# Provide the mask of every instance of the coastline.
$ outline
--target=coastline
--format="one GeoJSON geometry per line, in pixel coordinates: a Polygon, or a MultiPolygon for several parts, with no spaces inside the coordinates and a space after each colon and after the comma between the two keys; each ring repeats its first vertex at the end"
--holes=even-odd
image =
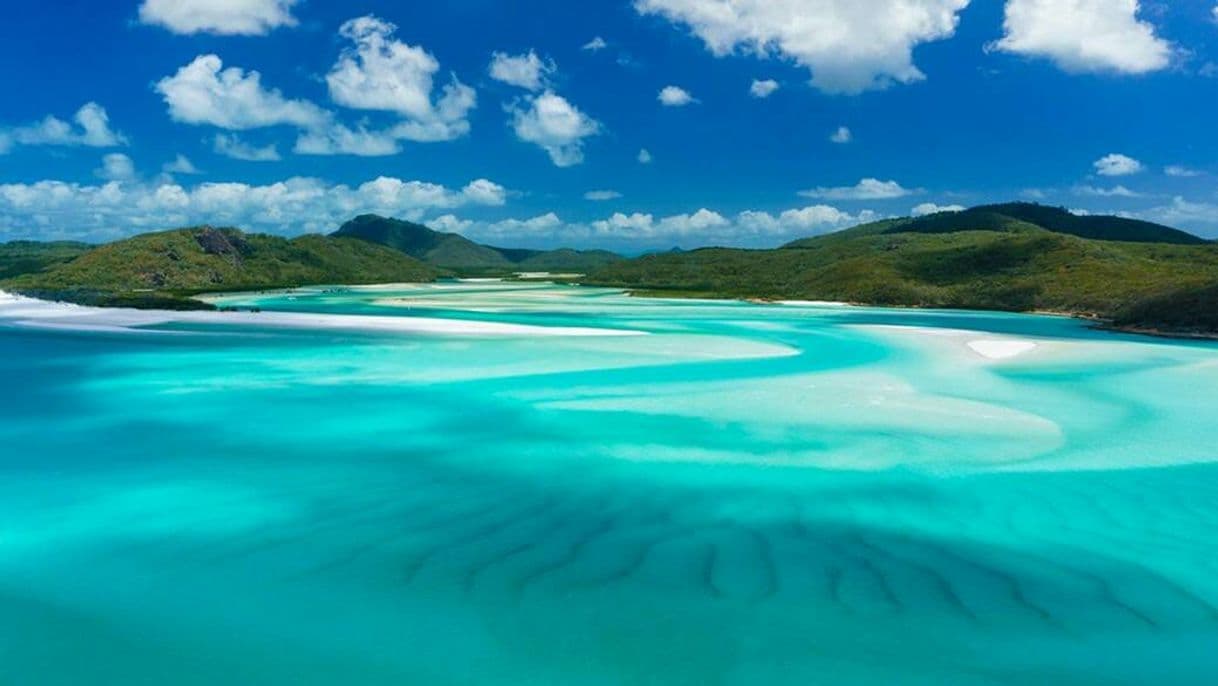
{"type": "Polygon", "coordinates": [[[529,336],[534,337],[616,337],[649,335],[643,331],[578,327],[556,327],[424,317],[330,314],[258,311],[190,310],[152,310],[90,306],[36,299],[0,290],[0,320],[22,328],[120,332],[156,332],[146,327],[175,324],[252,326],[285,329],[487,337],[529,336]]]}
{"type": "MultiPolygon", "coordinates": [[[[763,305],[794,307],[845,308],[876,308],[918,311],[977,312],[1068,318],[1085,323],[1095,330],[1123,334],[1186,341],[1218,341],[1218,332],[1179,331],[1163,330],[1150,327],[1123,326],[1115,325],[1109,320],[1093,313],[1046,310],[1015,311],[1011,310],[986,310],[945,306],[922,306],[879,304],[845,301],[778,299],[680,291],[667,292],[650,289],[622,289],[631,297],[731,301],[763,305]]],[[[612,287],[593,284],[586,285],[600,287],[612,287]]]]}

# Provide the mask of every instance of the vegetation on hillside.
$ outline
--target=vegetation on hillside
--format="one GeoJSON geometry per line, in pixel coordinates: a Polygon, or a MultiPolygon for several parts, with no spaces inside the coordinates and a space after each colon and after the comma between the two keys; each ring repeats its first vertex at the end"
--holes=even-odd
{"type": "Polygon", "coordinates": [[[436,231],[417,223],[372,215],[361,215],[343,225],[333,236],[359,239],[393,248],[432,265],[464,274],[505,275],[520,271],[563,271],[586,272],[624,259],[615,254],[607,251],[580,251],[565,249],[549,251],[499,248],[477,243],[457,234],[436,231]]]}
{"type": "Polygon", "coordinates": [[[1071,232],[1052,231],[1021,219],[988,211],[964,213],[967,221],[946,213],[932,216],[933,221],[888,220],[821,237],[797,241],[777,250],[704,249],[685,253],[653,255],[608,266],[589,276],[588,283],[639,290],[738,298],[829,300],[895,306],[1066,312],[1116,321],[1127,327],[1218,331],[1211,317],[1188,317],[1188,307],[1206,305],[1207,287],[1218,286],[1218,245],[1159,232],[1172,242],[1135,242],[1130,237],[1144,238],[1145,225],[1136,232],[1122,220],[1108,233],[1096,222],[1085,230],[1097,238],[1120,237],[1122,241],[1079,237],[1075,226],[1071,232]],[[1155,322],[1155,305],[1179,311],[1178,315],[1155,322]]]}
{"type": "Polygon", "coordinates": [[[311,235],[292,239],[260,234],[247,234],[232,228],[199,227],[146,234],[94,248],[63,264],[42,271],[21,275],[0,283],[0,287],[26,294],[89,304],[158,307],[172,306],[193,308],[204,305],[187,296],[210,291],[253,290],[323,284],[352,284],[429,281],[439,276],[437,270],[395,250],[358,240],[311,235]]]}
{"type": "Polygon", "coordinates": [[[41,272],[72,260],[94,247],[86,243],[64,241],[56,242],[15,241],[0,244],[0,280],[6,279],[25,274],[41,272]]]}
{"type": "Polygon", "coordinates": [[[1205,244],[1205,240],[1184,231],[1145,221],[1113,216],[1077,215],[1065,209],[1029,203],[1009,203],[977,207],[959,212],[945,212],[896,221],[884,231],[891,233],[946,233],[979,229],[994,231],[1018,231],[1029,228],[1038,228],[1052,232],[1097,240],[1194,245],[1205,244]]]}

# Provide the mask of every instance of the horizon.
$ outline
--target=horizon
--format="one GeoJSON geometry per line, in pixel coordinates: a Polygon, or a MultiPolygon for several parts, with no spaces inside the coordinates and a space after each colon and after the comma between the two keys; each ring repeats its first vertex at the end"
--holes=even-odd
{"type": "Polygon", "coordinates": [[[238,0],[225,13],[206,12],[206,2],[131,1],[78,7],[55,17],[29,6],[11,12],[0,53],[16,93],[0,114],[0,240],[73,240],[105,242],[149,231],[206,223],[274,234],[329,233],[359,213],[393,216],[497,246],[603,248],[626,254],[705,246],[767,247],[880,219],[1015,200],[1153,221],[1209,238],[1218,237],[1218,190],[1209,107],[1218,85],[1218,7],[1208,0],[1174,4],[1072,2],[1051,13],[1026,0],[984,4],[958,0],[920,0],[876,37],[869,18],[891,1],[860,13],[834,0],[815,0],[779,11],[746,1],[725,14],[708,14],[713,0],[645,0],[568,5],[539,0],[527,11],[478,0],[406,9],[384,0],[329,5],[291,0],[238,0]],[[51,29],[78,48],[47,55],[40,47],[51,29]],[[869,50],[850,50],[865,36],[869,50]]]}
{"type": "MultiPolygon", "coordinates": [[[[957,209],[944,209],[934,213],[879,217],[812,235],[783,238],[780,242],[769,245],[743,246],[734,246],[711,243],[688,246],[673,245],[669,246],[644,247],[634,250],[612,250],[621,257],[632,258],[664,253],[679,250],[685,252],[703,249],[715,249],[739,247],[762,250],[780,248],[795,240],[818,237],[858,228],[877,221],[915,219],[925,216],[1011,205],[1023,205],[1061,210],[1077,217],[1092,216],[1109,216],[1127,219],[1138,218],[1116,215],[1093,215],[1061,206],[1047,205],[1029,201],[1012,201],[1008,203],[997,203],[957,209]]],[[[239,226],[219,225],[204,223],[190,226],[155,228],[142,233],[105,241],[94,241],[82,240],[77,242],[97,246],[143,235],[202,229],[237,230],[247,234],[262,233],[269,235],[282,235],[271,231],[251,231],[239,226]]],[[[304,233],[297,235],[334,235],[349,222],[365,217],[410,222],[439,233],[452,234],[478,241],[460,231],[443,231],[422,222],[371,213],[363,213],[350,218],[331,230],[322,231],[314,234],[304,233]]],[[[479,243],[497,249],[556,250],[605,250],[605,248],[560,244],[537,245],[498,243],[479,243]]],[[[7,242],[20,242],[39,239],[11,239],[11,241],[0,241],[0,246],[7,242]]]]}

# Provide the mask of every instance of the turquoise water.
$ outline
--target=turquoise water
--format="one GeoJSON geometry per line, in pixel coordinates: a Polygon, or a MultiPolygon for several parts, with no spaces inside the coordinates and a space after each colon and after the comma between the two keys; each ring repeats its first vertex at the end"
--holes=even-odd
{"type": "Polygon", "coordinates": [[[1218,347],[1098,333],[1067,319],[1006,315],[631,299],[603,289],[465,284],[231,297],[223,303],[277,310],[642,331],[647,336],[423,335],[179,322],[126,330],[34,329],[0,315],[0,512],[0,684],[87,684],[1208,684],[1218,669],[1218,347]]]}

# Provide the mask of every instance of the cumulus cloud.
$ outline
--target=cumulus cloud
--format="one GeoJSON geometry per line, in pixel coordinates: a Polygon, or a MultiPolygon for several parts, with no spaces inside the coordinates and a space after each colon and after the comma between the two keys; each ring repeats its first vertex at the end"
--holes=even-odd
{"type": "Polygon", "coordinates": [[[462,196],[471,202],[476,204],[490,206],[501,206],[506,203],[507,191],[503,186],[486,179],[478,179],[471,182],[462,189],[462,196]]]}
{"type": "Polygon", "coordinates": [[[100,178],[112,181],[126,181],[134,178],[136,174],[134,164],[130,157],[121,153],[112,153],[104,156],[100,167],[93,172],[100,178]]]}
{"type": "Polygon", "coordinates": [[[780,84],[776,81],[772,79],[760,80],[755,79],[752,83],[750,89],[750,93],[753,97],[762,99],[767,98],[780,88],[780,84]]]}
{"type": "Polygon", "coordinates": [[[12,237],[110,239],[147,230],[204,223],[228,224],[252,230],[289,234],[333,230],[353,216],[368,212],[419,219],[427,212],[476,205],[502,205],[503,187],[481,178],[458,190],[423,181],[406,181],[392,177],[380,177],[355,187],[328,184],[319,179],[298,177],[264,185],[237,183],[203,183],[190,187],[171,182],[149,184],[109,182],[101,185],[86,185],[50,180],[27,184],[0,184],[0,234],[12,237]]]}
{"type": "Polygon", "coordinates": [[[613,190],[594,190],[583,194],[586,200],[599,202],[619,199],[623,197],[621,193],[613,190]]]}
{"type": "Polygon", "coordinates": [[[608,247],[667,247],[675,244],[690,247],[712,244],[753,246],[774,245],[795,238],[822,234],[876,219],[878,215],[869,211],[852,214],[827,205],[791,209],[774,214],[762,211],[748,210],[731,216],[706,208],[691,213],[662,216],[646,213],[615,213],[603,219],[579,223],[565,223],[552,213],[524,220],[511,219],[493,222],[462,220],[449,213],[428,221],[427,225],[445,230],[458,230],[468,236],[482,240],[542,245],[566,244],[597,245],[608,247]]]}
{"type": "Polygon", "coordinates": [[[213,149],[216,153],[236,160],[258,162],[280,161],[281,157],[275,145],[269,145],[262,147],[256,147],[242,140],[237,135],[217,134],[213,140],[213,149]]]}
{"type": "Polygon", "coordinates": [[[175,121],[196,125],[209,125],[232,130],[243,130],[288,124],[301,128],[320,128],[329,122],[329,113],[310,102],[285,98],[278,90],[265,88],[257,71],[246,71],[238,67],[224,68],[221,58],[214,54],[199,55],[190,63],[182,67],[172,76],[161,79],[155,87],[168,106],[170,117],[175,121]]]}
{"type": "Polygon", "coordinates": [[[162,165],[162,172],[166,174],[173,174],[194,175],[202,173],[193,163],[191,160],[184,155],[180,153],[176,155],[175,159],[162,165]]]}
{"type": "Polygon", "coordinates": [[[529,96],[509,106],[510,122],[518,139],[532,143],[544,149],[556,166],[567,167],[581,164],[584,158],[583,147],[584,139],[598,134],[602,128],[598,122],[582,112],[567,100],[551,91],[547,91],[537,96],[529,96]]]}
{"type": "Polygon", "coordinates": [[[1126,155],[1113,153],[1102,157],[1093,164],[1097,174],[1104,176],[1124,176],[1140,173],[1144,168],[1141,162],[1126,155]]]}
{"type": "Polygon", "coordinates": [[[541,91],[548,86],[550,76],[555,72],[557,67],[553,61],[542,61],[531,49],[528,53],[520,55],[510,55],[499,52],[494,52],[488,70],[490,77],[498,81],[534,92],[541,91]]]}
{"type": "Polygon", "coordinates": [[[645,148],[640,150],[638,154],[637,159],[640,164],[647,165],[651,164],[653,161],[653,155],[645,148]]]}
{"type": "Polygon", "coordinates": [[[853,138],[852,130],[845,126],[841,126],[828,137],[830,141],[836,144],[846,144],[852,142],[853,138]]]}
{"type": "Polygon", "coordinates": [[[924,203],[916,206],[911,210],[911,215],[915,217],[927,216],[932,214],[961,212],[966,209],[964,206],[955,204],[951,205],[940,205],[933,203],[924,203]]]}
{"type": "Polygon", "coordinates": [[[341,124],[335,123],[324,129],[309,130],[300,133],[292,152],[305,155],[351,155],[368,157],[392,155],[400,152],[399,137],[392,130],[384,131],[370,130],[362,126],[353,129],[341,124]]]}
{"type": "Polygon", "coordinates": [[[608,47],[608,43],[600,36],[597,36],[581,47],[584,50],[593,52],[597,52],[608,47]]]}
{"type": "Polygon", "coordinates": [[[682,88],[670,85],[663,88],[659,93],[657,97],[659,101],[665,106],[670,107],[682,107],[698,101],[688,92],[682,88]]]}
{"type": "Polygon", "coordinates": [[[291,15],[291,9],[299,0],[144,0],[138,11],[141,23],[160,26],[178,34],[211,33],[221,35],[263,35],[278,27],[296,25],[298,21],[291,15]]]}
{"type": "Polygon", "coordinates": [[[88,102],[73,115],[73,124],[49,115],[36,123],[0,130],[0,155],[19,145],[32,146],[81,146],[102,148],[123,146],[128,143],[126,136],[113,130],[106,110],[95,102],[88,102]]]}
{"type": "Polygon", "coordinates": [[[1200,235],[1212,237],[1218,236],[1218,203],[1190,201],[1177,195],[1169,204],[1154,207],[1135,213],[1140,218],[1193,231],[1200,235]]]}
{"type": "Polygon", "coordinates": [[[473,89],[461,83],[454,75],[433,103],[434,77],[440,66],[438,61],[423,48],[409,45],[393,38],[397,26],[369,15],[347,21],[340,27],[340,35],[352,42],[326,76],[329,92],[334,102],[352,109],[394,112],[405,119],[392,133],[397,137],[424,142],[451,140],[465,135],[469,132],[468,112],[476,106],[476,95],[473,89]]]}
{"type": "Polygon", "coordinates": [[[635,9],[642,14],[657,15],[688,27],[716,57],[742,52],[764,57],[775,56],[791,60],[811,71],[813,86],[830,93],[854,93],[922,80],[925,75],[913,64],[912,51],[919,44],[951,37],[956,31],[959,12],[969,5],[969,0],[873,0],[865,3],[854,0],[634,0],[635,9]]]}
{"type": "MultiPolygon", "coordinates": [[[[431,142],[453,140],[469,132],[468,114],[476,105],[476,93],[453,77],[436,95],[433,81],[440,64],[424,49],[410,46],[392,38],[396,27],[369,15],[344,22],[339,34],[353,43],[343,51],[325,79],[332,100],[346,108],[391,112],[397,120],[378,128],[361,123],[353,127],[339,122],[334,113],[307,100],[286,98],[279,90],[264,86],[259,72],[224,66],[217,54],[200,55],[172,76],[161,79],[156,86],[175,121],[197,125],[208,125],[233,131],[276,126],[292,126],[300,131],[293,151],[299,154],[377,156],[400,153],[400,141],[431,142]]],[[[267,153],[257,158],[271,159],[267,153]]]]}
{"type": "Polygon", "coordinates": [[[1140,4],[1138,0],[1007,0],[1005,8],[1004,37],[992,45],[995,49],[1016,54],[1049,59],[1068,72],[1112,72],[1124,74],[1141,74],[1169,67],[1173,51],[1172,45],[1156,35],[1154,26],[1138,18],[1140,4]]]}
{"type": "Polygon", "coordinates": [[[872,178],[864,178],[855,186],[837,187],[820,187],[799,192],[800,197],[834,200],[877,200],[901,198],[914,194],[916,191],[905,188],[895,181],[883,181],[872,178]]]}

